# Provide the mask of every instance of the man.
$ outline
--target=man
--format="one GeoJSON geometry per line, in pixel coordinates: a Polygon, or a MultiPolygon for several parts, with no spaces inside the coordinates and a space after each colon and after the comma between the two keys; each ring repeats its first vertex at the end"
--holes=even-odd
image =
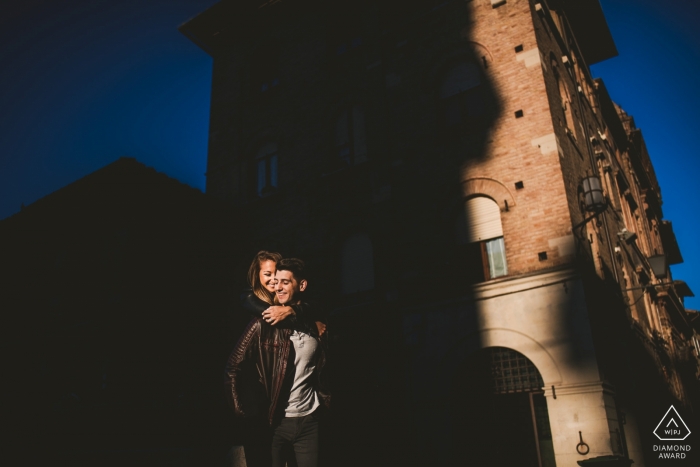
{"type": "MultiPolygon", "coordinates": [[[[254,318],[247,327],[229,358],[226,370],[225,381],[229,403],[239,417],[264,417],[273,430],[271,454],[273,467],[284,467],[282,452],[285,446],[291,445],[294,449],[298,467],[316,467],[318,459],[318,408],[329,401],[323,378],[323,369],[326,358],[326,336],[320,337],[313,327],[289,326],[272,326],[260,318],[254,318]]],[[[302,260],[291,258],[281,260],[277,263],[276,280],[276,301],[282,305],[292,305],[299,302],[308,285],[302,260]]]]}

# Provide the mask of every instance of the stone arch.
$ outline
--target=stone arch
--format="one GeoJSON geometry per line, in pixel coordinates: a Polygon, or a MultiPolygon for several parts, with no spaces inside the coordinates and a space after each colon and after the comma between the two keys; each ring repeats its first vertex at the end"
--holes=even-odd
{"type": "Polygon", "coordinates": [[[559,384],[562,382],[562,376],[558,364],[552,356],[542,344],[529,336],[513,330],[497,328],[495,329],[488,329],[481,332],[482,341],[485,347],[507,347],[519,352],[529,359],[539,370],[546,385],[559,384]]]}
{"type": "Polygon", "coordinates": [[[562,380],[561,372],[556,361],[543,345],[529,336],[513,330],[500,328],[493,328],[479,331],[462,339],[447,352],[441,363],[440,377],[445,379],[444,383],[447,384],[452,374],[452,370],[470,355],[479,350],[490,347],[504,347],[517,351],[526,357],[536,366],[542,377],[545,387],[561,384],[562,380]]]}
{"type": "Polygon", "coordinates": [[[484,195],[490,197],[498,204],[501,211],[505,211],[516,204],[512,193],[500,182],[494,179],[485,177],[473,177],[462,182],[462,193],[464,199],[479,195],[484,195]]]}

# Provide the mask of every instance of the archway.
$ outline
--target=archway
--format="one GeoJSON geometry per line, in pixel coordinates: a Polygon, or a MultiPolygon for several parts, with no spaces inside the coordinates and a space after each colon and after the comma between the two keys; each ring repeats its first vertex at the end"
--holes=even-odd
{"type": "Polygon", "coordinates": [[[457,368],[453,378],[451,390],[452,408],[452,429],[454,453],[454,465],[476,465],[486,467],[506,466],[533,467],[555,467],[555,462],[547,406],[543,390],[544,384],[540,373],[532,362],[519,352],[503,347],[489,347],[474,353],[457,368]]]}

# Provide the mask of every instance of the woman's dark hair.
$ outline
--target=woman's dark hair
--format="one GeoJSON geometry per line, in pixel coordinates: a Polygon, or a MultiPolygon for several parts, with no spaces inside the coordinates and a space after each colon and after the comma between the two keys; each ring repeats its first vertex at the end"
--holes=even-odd
{"type": "Polygon", "coordinates": [[[261,263],[269,260],[279,264],[283,257],[279,253],[262,250],[256,254],[248,270],[248,282],[251,287],[254,294],[263,301],[272,305],[274,302],[274,298],[267,289],[264,288],[260,280],[260,275],[261,263]]]}

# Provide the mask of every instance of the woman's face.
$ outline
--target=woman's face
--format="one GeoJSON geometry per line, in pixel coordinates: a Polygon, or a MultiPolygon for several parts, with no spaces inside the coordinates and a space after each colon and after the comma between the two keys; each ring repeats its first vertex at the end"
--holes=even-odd
{"type": "Polygon", "coordinates": [[[271,260],[266,260],[261,262],[260,263],[260,269],[259,276],[260,282],[264,288],[268,291],[273,294],[275,293],[275,288],[276,282],[275,278],[276,268],[276,263],[271,260]]]}

